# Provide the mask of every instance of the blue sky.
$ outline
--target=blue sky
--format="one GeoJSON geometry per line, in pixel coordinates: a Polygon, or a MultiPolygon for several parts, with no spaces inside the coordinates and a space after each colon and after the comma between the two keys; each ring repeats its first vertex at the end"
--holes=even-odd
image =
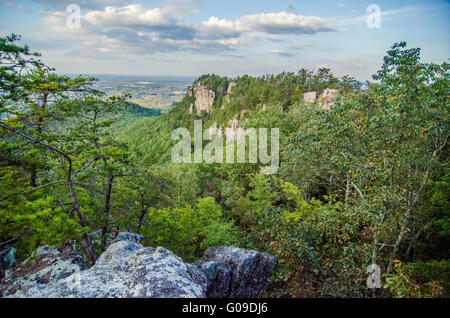
{"type": "Polygon", "coordinates": [[[407,40],[409,47],[421,47],[424,61],[438,63],[448,61],[450,53],[450,36],[449,32],[450,2],[443,0],[415,1],[348,1],[344,0],[332,1],[318,0],[314,1],[216,0],[70,0],[0,0],[0,34],[5,35],[14,32],[23,36],[23,41],[33,49],[42,53],[44,61],[61,73],[168,75],[197,76],[204,73],[214,73],[230,76],[246,74],[256,75],[286,71],[296,71],[302,67],[313,69],[328,66],[338,75],[350,74],[361,80],[366,80],[380,67],[385,53],[394,42],[407,40]],[[67,24],[68,17],[67,6],[76,3],[81,9],[81,28],[70,28],[67,24]],[[369,28],[366,21],[368,16],[367,7],[375,3],[381,10],[380,28],[369,28]]]}

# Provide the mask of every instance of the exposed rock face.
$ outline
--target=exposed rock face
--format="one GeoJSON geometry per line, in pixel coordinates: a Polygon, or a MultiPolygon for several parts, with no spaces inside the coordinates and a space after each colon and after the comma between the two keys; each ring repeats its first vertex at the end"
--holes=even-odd
{"type": "Polygon", "coordinates": [[[190,270],[194,278],[201,285],[205,292],[205,295],[209,298],[227,298],[229,294],[231,277],[231,273],[229,268],[223,266],[216,262],[212,261],[200,261],[192,264],[190,270]]]}
{"type": "Polygon", "coordinates": [[[232,91],[233,87],[235,87],[237,85],[235,81],[234,83],[233,81],[229,83],[227,89],[226,94],[224,99],[224,103],[222,104],[221,109],[224,109],[226,104],[229,103],[230,99],[230,95],[232,91]]]}
{"type": "Polygon", "coordinates": [[[179,298],[226,297],[256,297],[262,292],[276,262],[274,257],[264,254],[233,247],[217,247],[209,249],[202,260],[191,265],[185,263],[177,256],[163,248],[145,248],[139,243],[143,236],[130,233],[120,233],[92,267],[83,271],[77,263],[79,256],[65,259],[69,254],[50,247],[41,247],[28,259],[20,265],[1,283],[3,296],[14,297],[65,298],[74,297],[91,298],[106,297],[119,298],[142,297],[179,298]],[[73,267],[74,264],[78,266],[78,270],[73,267]]]}
{"type": "Polygon", "coordinates": [[[79,272],[84,268],[84,260],[75,250],[75,244],[73,242],[60,249],[44,246],[39,247],[31,256],[11,271],[7,271],[5,276],[0,285],[0,295],[4,296],[17,293],[19,296],[34,286],[42,284],[46,284],[53,281],[59,281],[65,279],[74,273],[79,272]]]}
{"type": "Polygon", "coordinates": [[[143,239],[143,235],[141,235],[134,233],[124,232],[120,232],[114,239],[112,243],[116,243],[122,241],[126,241],[133,242],[138,244],[141,243],[142,239],[143,239]]]}
{"type": "Polygon", "coordinates": [[[236,86],[236,82],[230,82],[228,85],[227,91],[227,95],[230,94],[233,88],[234,87],[236,86]]]}
{"type": "Polygon", "coordinates": [[[317,93],[315,92],[305,92],[303,96],[304,103],[314,104],[316,101],[317,97],[317,93]]]}
{"type": "Polygon", "coordinates": [[[16,261],[15,257],[16,251],[16,249],[12,247],[9,247],[2,250],[0,250],[0,279],[2,279],[5,275],[6,271],[10,269],[15,266],[16,261]]]}
{"type": "MultiPolygon", "coordinates": [[[[198,82],[188,89],[188,96],[195,95],[195,110],[197,114],[200,114],[203,110],[209,113],[212,111],[212,106],[214,102],[215,98],[215,92],[209,89],[199,82],[198,82]]],[[[189,112],[192,113],[194,107],[191,107],[189,112]]]]}
{"type": "Polygon", "coordinates": [[[276,262],[276,258],[270,255],[254,251],[250,251],[235,247],[227,247],[222,246],[210,248],[206,251],[202,261],[194,263],[193,266],[196,266],[200,271],[204,272],[207,279],[206,288],[206,293],[207,297],[216,298],[250,298],[259,296],[263,291],[267,284],[267,280],[273,271],[276,262]]]}
{"type": "Polygon", "coordinates": [[[315,92],[308,92],[304,93],[303,98],[304,103],[313,104],[317,102],[317,100],[321,101],[320,102],[319,107],[323,109],[327,109],[329,110],[330,108],[335,102],[336,97],[338,93],[338,89],[332,89],[328,88],[324,90],[324,92],[320,95],[319,99],[317,99],[317,93],[315,92]]]}
{"type": "Polygon", "coordinates": [[[328,88],[324,90],[319,99],[324,101],[320,104],[320,108],[329,110],[332,105],[334,104],[338,91],[337,89],[328,89],[328,88]]]}

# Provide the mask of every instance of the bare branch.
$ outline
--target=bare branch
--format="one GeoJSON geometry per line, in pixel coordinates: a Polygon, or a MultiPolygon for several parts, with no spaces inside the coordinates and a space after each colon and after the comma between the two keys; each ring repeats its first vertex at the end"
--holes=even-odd
{"type": "Polygon", "coordinates": [[[365,200],[365,198],[361,191],[356,185],[354,182],[351,182],[351,183],[353,186],[357,191],[363,200],[365,200]]]}
{"type": "Polygon", "coordinates": [[[73,172],[73,174],[71,178],[71,180],[74,180],[78,174],[90,167],[90,166],[101,158],[102,157],[98,156],[96,157],[90,161],[85,165],[81,168],[73,172]]]}

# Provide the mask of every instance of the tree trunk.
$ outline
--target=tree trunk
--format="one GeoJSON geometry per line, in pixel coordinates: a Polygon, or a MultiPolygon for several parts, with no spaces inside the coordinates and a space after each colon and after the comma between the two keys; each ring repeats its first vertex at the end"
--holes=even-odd
{"type": "MultiPolygon", "coordinates": [[[[30,182],[31,186],[36,188],[38,186],[37,179],[37,170],[34,166],[31,171],[30,182]]],[[[44,119],[42,114],[41,114],[38,119],[37,124],[37,130],[39,134],[41,134],[44,128],[44,119]]],[[[47,93],[44,93],[42,100],[41,109],[42,112],[44,112],[46,108],[47,105],[48,95],[47,93]]]]}
{"type": "MultiPolygon", "coordinates": [[[[86,228],[87,224],[87,223],[82,213],[77,200],[76,195],[74,191],[72,181],[70,181],[72,180],[68,181],[68,186],[73,205],[75,209],[80,220],[81,225],[86,228]]],[[[92,258],[92,262],[95,264],[97,260],[97,256],[88,232],[85,232],[83,236],[84,236],[85,242],[86,243],[87,251],[91,257],[92,258]]]]}
{"type": "Polygon", "coordinates": [[[387,273],[391,273],[393,268],[393,262],[395,257],[399,250],[401,244],[405,235],[406,235],[408,231],[408,227],[410,220],[412,216],[412,212],[416,205],[418,201],[422,191],[426,184],[431,170],[427,170],[424,176],[421,184],[417,192],[409,205],[405,214],[405,219],[403,223],[398,237],[394,245],[394,248],[392,252],[389,260],[389,264],[387,269],[387,273]]]}
{"type": "MultiPolygon", "coordinates": [[[[70,156],[66,153],[42,141],[38,140],[23,133],[0,123],[0,127],[1,127],[13,133],[21,136],[34,143],[39,144],[59,154],[65,158],[69,164],[67,176],[67,183],[72,201],[74,207],[80,220],[82,226],[86,228],[87,223],[82,213],[77,200],[76,195],[73,188],[73,179],[76,175],[78,173],[82,171],[88,167],[99,158],[96,158],[89,163],[84,167],[79,170],[74,172],[74,175],[72,175],[72,160],[70,156]]],[[[86,245],[88,250],[88,254],[90,254],[93,262],[95,264],[97,257],[90,238],[88,233],[84,232],[84,237],[86,241],[86,245]]]]}
{"type": "Polygon", "coordinates": [[[33,167],[31,171],[30,180],[30,186],[34,187],[35,189],[38,186],[37,181],[37,172],[36,168],[33,167]]]}
{"type": "MultiPolygon", "coordinates": [[[[108,169],[108,184],[105,199],[104,215],[106,219],[105,218],[105,223],[102,229],[102,247],[105,248],[106,246],[106,237],[110,230],[109,228],[110,208],[111,195],[113,186],[114,176],[112,169],[108,169]]],[[[107,162],[105,158],[105,160],[104,159],[106,165],[107,162]]]]}
{"type": "Polygon", "coordinates": [[[141,192],[141,213],[138,220],[137,232],[140,233],[141,228],[143,224],[145,216],[147,212],[146,206],[144,204],[144,194],[145,193],[141,192]]]}

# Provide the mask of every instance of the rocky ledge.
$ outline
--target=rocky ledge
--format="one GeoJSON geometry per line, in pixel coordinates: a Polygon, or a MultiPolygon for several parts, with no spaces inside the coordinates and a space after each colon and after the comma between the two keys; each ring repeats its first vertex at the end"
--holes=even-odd
{"type": "Polygon", "coordinates": [[[46,246],[38,248],[26,261],[7,271],[0,285],[0,295],[4,297],[51,298],[120,298],[143,297],[174,298],[222,298],[237,297],[246,298],[259,296],[263,291],[276,263],[276,258],[270,255],[234,247],[214,247],[207,250],[202,260],[191,264],[186,264],[178,256],[163,248],[145,248],[140,243],[142,236],[131,233],[120,233],[117,237],[91,268],[83,270],[84,262],[83,258],[75,252],[74,244],[59,249],[46,246]]]}

